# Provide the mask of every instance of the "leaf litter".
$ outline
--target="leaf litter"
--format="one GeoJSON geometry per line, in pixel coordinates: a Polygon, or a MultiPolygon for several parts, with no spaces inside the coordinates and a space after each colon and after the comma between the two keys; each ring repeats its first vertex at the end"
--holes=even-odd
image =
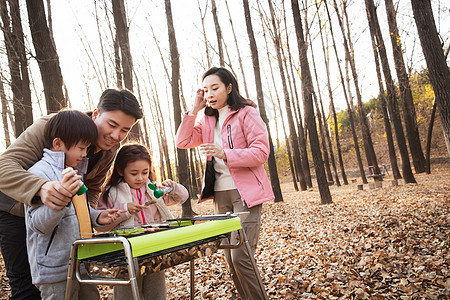
{"type": "MultiPolygon", "coordinates": [[[[418,184],[402,184],[390,187],[391,178],[386,178],[382,188],[370,189],[366,184],[363,191],[357,190],[358,182],[339,187],[330,186],[334,204],[321,205],[318,191],[316,187],[304,192],[295,192],[291,182],[282,183],[284,201],[278,203],[270,202],[263,205],[262,222],[256,257],[259,270],[270,299],[450,299],[450,254],[449,250],[450,228],[450,164],[435,165],[431,175],[415,174],[418,184]]],[[[195,299],[239,299],[228,271],[223,254],[220,249],[216,254],[195,260],[195,299]]],[[[166,280],[168,299],[189,299],[189,263],[166,269],[166,280]]],[[[0,299],[7,299],[10,294],[2,258],[0,264],[1,287],[0,299]]],[[[199,204],[193,203],[193,210],[200,215],[213,214],[212,202],[199,204]]],[[[112,299],[112,287],[100,285],[101,299],[112,299]]],[[[173,209],[174,215],[181,214],[181,208],[173,209]]]]}

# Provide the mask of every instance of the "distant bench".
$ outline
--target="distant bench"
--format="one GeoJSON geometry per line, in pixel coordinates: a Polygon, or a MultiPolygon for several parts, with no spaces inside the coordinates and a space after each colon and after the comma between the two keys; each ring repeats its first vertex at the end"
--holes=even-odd
{"type": "Polygon", "coordinates": [[[374,181],[380,181],[387,175],[389,175],[387,168],[384,164],[382,164],[380,170],[381,170],[381,174],[375,174],[375,171],[374,166],[370,166],[368,167],[369,171],[369,176],[367,177],[370,177],[374,179],[374,181]]]}

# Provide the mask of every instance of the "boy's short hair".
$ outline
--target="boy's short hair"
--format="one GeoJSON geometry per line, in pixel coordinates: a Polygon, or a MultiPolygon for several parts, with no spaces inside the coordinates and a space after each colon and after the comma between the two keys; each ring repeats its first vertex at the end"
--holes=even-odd
{"type": "Polygon", "coordinates": [[[125,89],[120,90],[112,89],[106,89],[101,96],[97,107],[100,113],[119,110],[123,112],[128,115],[133,116],[137,120],[143,118],[143,113],[138,101],[136,97],[129,91],[125,89]]]}
{"type": "Polygon", "coordinates": [[[98,134],[97,127],[92,119],[82,112],[74,110],[64,110],[59,112],[55,115],[46,123],[44,131],[45,138],[48,148],[53,148],[53,140],[56,138],[60,138],[68,150],[79,142],[85,142],[91,144],[95,144],[98,134]]]}

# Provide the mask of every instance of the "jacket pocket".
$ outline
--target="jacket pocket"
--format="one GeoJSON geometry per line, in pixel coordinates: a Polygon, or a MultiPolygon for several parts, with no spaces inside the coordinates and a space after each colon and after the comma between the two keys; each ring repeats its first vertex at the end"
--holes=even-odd
{"type": "Polygon", "coordinates": [[[229,148],[232,149],[234,148],[232,139],[231,130],[231,124],[228,124],[227,126],[228,142],[229,148]]]}
{"type": "Polygon", "coordinates": [[[261,180],[259,175],[253,168],[249,167],[249,169],[252,173],[256,179],[258,185],[262,188],[263,188],[262,180],[261,180]]]}

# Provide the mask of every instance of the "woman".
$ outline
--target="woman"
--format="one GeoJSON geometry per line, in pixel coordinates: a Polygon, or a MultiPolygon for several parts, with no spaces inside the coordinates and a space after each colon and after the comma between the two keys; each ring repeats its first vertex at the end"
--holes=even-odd
{"type": "MultiPolygon", "coordinates": [[[[262,203],[275,199],[263,165],[268,157],[270,152],[267,129],[252,101],[244,99],[239,93],[238,85],[234,76],[226,69],[213,67],[203,75],[203,88],[197,91],[194,107],[185,115],[177,133],[176,139],[177,147],[185,149],[200,146],[200,150],[207,156],[207,163],[202,193],[199,201],[214,198],[215,212],[219,214],[230,212],[249,212],[249,216],[243,221],[243,226],[251,247],[252,253],[247,253],[245,246],[231,250],[224,250],[234,283],[242,299],[263,299],[267,296],[259,287],[259,274],[255,274],[251,264],[259,237],[262,203]],[[201,110],[205,114],[196,122],[196,116],[201,110]]],[[[234,234],[231,238],[233,242],[237,238],[234,234]]]]}

